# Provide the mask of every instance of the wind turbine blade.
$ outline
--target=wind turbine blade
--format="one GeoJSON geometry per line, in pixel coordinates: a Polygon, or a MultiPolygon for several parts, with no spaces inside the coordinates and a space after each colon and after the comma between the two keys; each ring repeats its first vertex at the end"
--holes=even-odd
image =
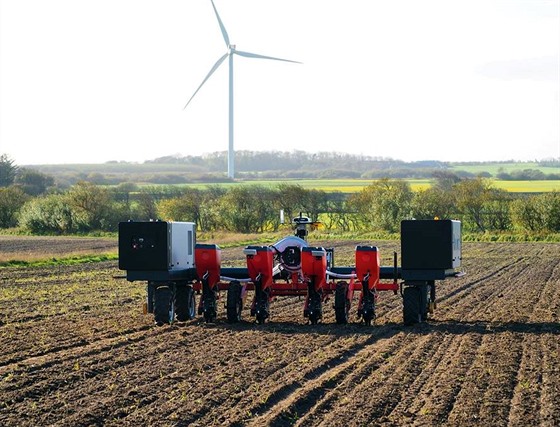
{"type": "Polygon", "coordinates": [[[216,8],[213,0],[211,0],[212,5],[216,15],[221,31],[227,48],[229,48],[230,44],[229,36],[221,19],[216,8]]]}
{"type": "Polygon", "coordinates": [[[186,104],[184,108],[184,109],[187,107],[194,97],[205,83],[221,64],[228,56],[228,53],[226,53],[216,62],[202,82],[199,86],[186,104]]]}
{"type": "Polygon", "coordinates": [[[280,58],[261,55],[237,50],[233,50],[233,53],[238,54],[238,55],[250,58],[254,58],[265,59],[281,61],[295,63],[302,64],[300,63],[302,62],[285,59],[280,58]]]}

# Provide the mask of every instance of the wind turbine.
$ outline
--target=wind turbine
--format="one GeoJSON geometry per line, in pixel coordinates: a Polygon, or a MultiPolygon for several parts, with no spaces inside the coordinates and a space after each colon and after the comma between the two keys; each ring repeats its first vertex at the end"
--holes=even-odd
{"type": "Polygon", "coordinates": [[[295,63],[301,63],[301,62],[284,59],[247,52],[237,50],[235,45],[231,44],[228,34],[215,6],[214,1],[211,0],[212,5],[220,27],[223,38],[227,48],[227,52],[219,58],[184,107],[185,110],[192,100],[212,74],[216,71],[226,58],[229,58],[229,134],[228,157],[228,177],[234,179],[234,141],[233,132],[234,128],[233,119],[234,104],[233,97],[233,56],[237,55],[249,58],[267,59],[295,63]]]}

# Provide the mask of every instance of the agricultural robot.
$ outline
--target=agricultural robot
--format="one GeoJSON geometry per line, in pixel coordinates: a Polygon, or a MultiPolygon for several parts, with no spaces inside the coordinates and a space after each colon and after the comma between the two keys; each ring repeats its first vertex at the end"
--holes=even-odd
{"type": "Polygon", "coordinates": [[[321,322],[327,299],[333,299],[335,318],[338,325],[348,323],[355,292],[360,294],[357,299],[357,315],[361,322],[371,325],[376,316],[376,302],[381,291],[390,291],[401,295],[403,300],[403,320],[406,325],[425,321],[436,305],[436,282],[460,274],[456,270],[461,264],[461,223],[453,220],[406,220],[401,222],[401,267],[397,263],[397,252],[393,254],[393,266],[381,266],[379,252],[377,246],[356,246],[355,251],[355,262],[353,266],[335,266],[333,248],[310,246],[307,241],[308,228],[313,222],[301,215],[293,220],[295,233],[269,246],[247,246],[243,251],[247,264],[242,267],[221,267],[221,250],[218,245],[196,243],[195,223],[158,221],[142,222],[123,222],[119,224],[119,268],[126,271],[128,281],[147,281],[147,299],[144,311],[153,314],[157,325],[192,319],[198,314],[208,323],[214,322],[219,315],[219,301],[224,299],[227,322],[241,322],[243,306],[250,300],[250,313],[258,324],[265,323],[270,316],[272,300],[280,296],[300,296],[304,298],[303,315],[312,325],[321,322]],[[247,299],[250,290],[253,296],[247,299]]]}

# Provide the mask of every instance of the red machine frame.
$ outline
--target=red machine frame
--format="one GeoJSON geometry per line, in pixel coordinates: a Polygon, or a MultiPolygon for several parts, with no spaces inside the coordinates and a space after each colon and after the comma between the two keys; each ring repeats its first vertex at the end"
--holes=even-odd
{"type": "Polygon", "coordinates": [[[246,257],[247,268],[227,269],[234,277],[221,276],[221,251],[217,245],[197,245],[195,252],[196,268],[199,279],[193,285],[193,290],[202,295],[198,308],[199,314],[203,314],[206,321],[213,321],[216,316],[216,302],[220,297],[220,291],[230,291],[231,285],[235,286],[241,300],[241,304],[229,297],[226,306],[228,310],[228,320],[240,319],[240,311],[245,303],[247,291],[255,291],[251,305],[251,315],[255,316],[257,323],[263,323],[270,315],[269,305],[275,296],[305,296],[303,314],[314,325],[322,318],[322,304],[334,294],[337,323],[347,323],[350,306],[356,291],[361,292],[358,304],[358,315],[369,325],[375,317],[375,302],[380,291],[392,291],[396,294],[400,290],[396,273],[391,281],[382,281],[380,277],[381,266],[378,249],[374,246],[357,246],[355,254],[355,266],[348,275],[328,270],[327,251],[321,247],[300,247],[300,263],[290,271],[278,268],[279,264],[275,264],[275,249],[271,246],[248,246],[243,250],[246,257]],[[230,307],[234,302],[237,307],[230,307]],[[335,279],[346,279],[339,282],[335,279]]]}

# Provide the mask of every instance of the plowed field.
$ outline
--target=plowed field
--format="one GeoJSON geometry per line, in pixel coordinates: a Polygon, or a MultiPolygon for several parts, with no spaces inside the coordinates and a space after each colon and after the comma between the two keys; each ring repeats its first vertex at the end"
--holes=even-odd
{"type": "MultiPolygon", "coordinates": [[[[0,268],[0,426],[156,425],[161,426],[260,425],[342,426],[409,425],[560,426],[560,244],[463,244],[464,277],[438,283],[438,308],[427,323],[414,326],[402,326],[402,297],[384,292],[380,297],[376,324],[370,327],[358,324],[336,325],[330,301],[326,304],[323,324],[309,325],[302,316],[303,301],[295,297],[279,298],[271,304],[271,322],[261,326],[248,321],[233,325],[227,324],[222,306],[216,324],[205,324],[199,320],[156,328],[151,317],[141,314],[146,285],[113,278],[121,273],[113,262],[46,268],[0,268]]],[[[314,242],[335,247],[337,265],[348,265],[357,242],[314,242]]],[[[398,243],[379,242],[387,266],[398,243]]],[[[243,256],[240,249],[222,252],[227,265],[243,256]]],[[[3,240],[1,251],[10,244],[3,240]]]]}

